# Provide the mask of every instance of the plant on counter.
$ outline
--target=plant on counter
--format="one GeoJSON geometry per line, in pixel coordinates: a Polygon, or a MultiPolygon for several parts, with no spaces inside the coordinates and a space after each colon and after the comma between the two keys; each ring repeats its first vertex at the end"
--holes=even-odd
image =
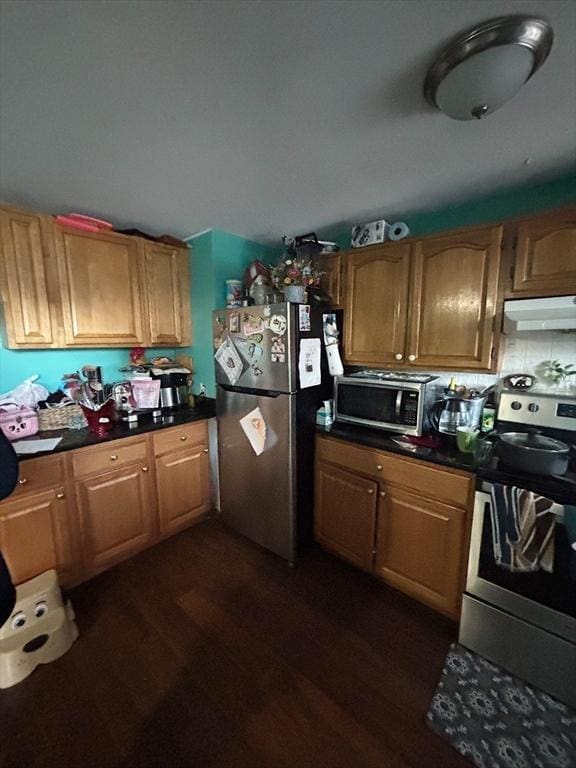
{"type": "Polygon", "coordinates": [[[562,383],[570,376],[576,376],[576,370],[574,364],[568,364],[564,366],[557,360],[548,360],[543,363],[544,367],[543,376],[554,384],[562,383]]]}

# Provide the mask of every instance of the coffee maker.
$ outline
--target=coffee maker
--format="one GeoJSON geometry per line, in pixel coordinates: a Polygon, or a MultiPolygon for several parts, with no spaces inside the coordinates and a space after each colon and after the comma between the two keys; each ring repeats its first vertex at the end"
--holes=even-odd
{"type": "Polygon", "coordinates": [[[487,399],[486,397],[478,397],[470,399],[450,394],[432,404],[428,414],[429,421],[434,429],[443,434],[455,436],[459,427],[467,427],[479,430],[482,411],[487,399]]]}
{"type": "Polygon", "coordinates": [[[152,369],[152,378],[160,380],[160,407],[167,409],[174,409],[189,406],[189,381],[190,371],[184,368],[174,368],[165,370],[159,369],[152,369]]]}

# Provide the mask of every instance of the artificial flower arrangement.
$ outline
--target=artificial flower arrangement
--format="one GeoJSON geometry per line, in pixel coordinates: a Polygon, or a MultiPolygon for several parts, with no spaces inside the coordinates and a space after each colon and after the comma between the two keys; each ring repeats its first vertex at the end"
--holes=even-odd
{"type": "Polygon", "coordinates": [[[317,287],[323,273],[315,267],[311,261],[301,258],[292,258],[288,257],[280,261],[276,266],[272,267],[272,277],[275,287],[281,287],[291,285],[301,285],[307,287],[317,287]]]}
{"type": "Polygon", "coordinates": [[[283,239],[286,250],[284,257],[274,266],[271,265],[271,271],[273,283],[275,287],[279,288],[292,285],[300,285],[306,287],[318,287],[320,282],[320,278],[324,273],[315,266],[311,259],[299,256],[292,240],[283,235],[283,239]]]}

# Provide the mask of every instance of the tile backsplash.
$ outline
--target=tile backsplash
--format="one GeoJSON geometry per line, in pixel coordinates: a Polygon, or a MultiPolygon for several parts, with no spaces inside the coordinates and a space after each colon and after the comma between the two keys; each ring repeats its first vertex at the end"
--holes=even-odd
{"type": "MultiPolygon", "coordinates": [[[[542,377],[542,363],[549,360],[557,360],[563,365],[571,364],[576,365],[576,331],[563,332],[555,331],[534,332],[510,334],[502,337],[501,343],[503,346],[499,371],[496,375],[461,372],[436,372],[440,379],[438,383],[441,387],[448,383],[453,374],[458,383],[463,383],[470,387],[481,389],[495,383],[502,377],[516,373],[528,373],[537,376],[536,388],[544,391],[553,392],[555,388],[549,381],[542,377]]],[[[569,378],[570,385],[569,393],[576,396],[576,375],[569,378]]]]}

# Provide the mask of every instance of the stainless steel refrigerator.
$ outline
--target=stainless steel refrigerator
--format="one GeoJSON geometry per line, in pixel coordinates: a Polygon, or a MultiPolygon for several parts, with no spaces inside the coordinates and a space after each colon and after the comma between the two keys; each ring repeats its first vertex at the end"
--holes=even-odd
{"type": "Polygon", "coordinates": [[[323,400],[332,397],[332,380],[328,372],[323,336],[323,315],[333,310],[313,309],[307,305],[282,303],[214,311],[213,318],[215,360],[221,517],[226,523],[253,541],[293,563],[300,549],[312,536],[315,415],[323,400]],[[301,342],[306,339],[318,339],[320,344],[320,384],[302,389],[299,362],[307,367],[307,360],[300,360],[301,342]]]}

